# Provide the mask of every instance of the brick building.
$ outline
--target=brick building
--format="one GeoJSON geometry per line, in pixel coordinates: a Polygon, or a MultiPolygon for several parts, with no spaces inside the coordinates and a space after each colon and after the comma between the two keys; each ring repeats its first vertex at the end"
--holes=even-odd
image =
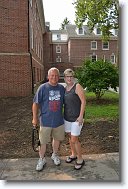
{"type": "Polygon", "coordinates": [[[92,60],[96,60],[100,58],[110,60],[114,64],[118,63],[117,62],[118,49],[117,48],[118,38],[116,34],[113,34],[108,42],[104,43],[101,38],[101,34],[97,27],[94,32],[90,33],[86,25],[79,29],[74,25],[67,25],[64,30],[50,30],[50,23],[45,23],[43,4],[42,0],[2,0],[0,3],[0,68],[0,97],[4,97],[27,96],[32,94],[36,85],[43,81],[47,73],[48,69],[55,66],[60,70],[61,76],[66,68],[78,69],[77,67],[81,66],[83,60],[86,59],[91,58],[92,60]]]}
{"type": "MultiPolygon", "coordinates": [[[[116,65],[118,60],[117,61],[118,55],[118,39],[117,35],[114,31],[113,34],[108,42],[103,42],[101,37],[101,33],[98,28],[95,28],[93,32],[91,34],[89,31],[87,26],[84,26],[78,29],[75,25],[67,25],[64,30],[53,30],[49,31],[49,40],[50,38],[49,47],[49,52],[50,56],[48,57],[47,58],[47,64],[45,68],[48,69],[53,66],[58,67],[61,73],[62,74],[65,69],[70,67],[71,68],[75,70],[76,69],[81,66],[83,60],[88,59],[97,60],[99,59],[108,60],[114,64],[116,65]]],[[[46,60],[43,61],[46,62],[46,60]]]]}
{"type": "Polygon", "coordinates": [[[16,1],[12,0],[2,0],[0,3],[0,97],[17,96],[27,96],[32,94],[34,83],[38,83],[41,79],[42,81],[44,76],[43,53],[43,35],[45,32],[45,25],[42,0],[20,0],[16,1]]]}

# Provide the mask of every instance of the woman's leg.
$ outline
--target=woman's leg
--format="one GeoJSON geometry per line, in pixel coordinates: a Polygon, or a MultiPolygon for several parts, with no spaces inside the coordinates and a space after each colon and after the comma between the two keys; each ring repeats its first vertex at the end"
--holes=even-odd
{"type": "Polygon", "coordinates": [[[78,139],[78,136],[71,136],[71,142],[73,147],[74,145],[74,148],[77,154],[77,162],[80,163],[84,160],[82,158],[81,145],[78,139]]]}
{"type": "Polygon", "coordinates": [[[71,140],[71,133],[69,133],[69,142],[71,150],[71,157],[76,157],[76,154],[75,145],[71,140]]]}

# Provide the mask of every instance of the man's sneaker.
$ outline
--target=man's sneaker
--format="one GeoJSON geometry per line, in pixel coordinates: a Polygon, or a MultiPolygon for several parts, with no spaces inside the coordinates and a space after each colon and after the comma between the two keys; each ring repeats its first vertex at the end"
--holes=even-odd
{"type": "Polygon", "coordinates": [[[37,171],[41,171],[46,163],[46,161],[45,156],[42,160],[42,158],[39,158],[36,168],[37,171]]]}
{"type": "Polygon", "coordinates": [[[55,165],[60,165],[60,160],[58,156],[57,155],[57,154],[52,153],[51,159],[53,160],[55,165]]]}

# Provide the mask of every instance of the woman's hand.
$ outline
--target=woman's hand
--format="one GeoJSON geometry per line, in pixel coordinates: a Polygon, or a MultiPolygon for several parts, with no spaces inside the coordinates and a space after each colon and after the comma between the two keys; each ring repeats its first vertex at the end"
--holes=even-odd
{"type": "Polygon", "coordinates": [[[79,125],[83,125],[84,121],[83,117],[78,117],[76,121],[77,122],[79,122],[79,125]]]}

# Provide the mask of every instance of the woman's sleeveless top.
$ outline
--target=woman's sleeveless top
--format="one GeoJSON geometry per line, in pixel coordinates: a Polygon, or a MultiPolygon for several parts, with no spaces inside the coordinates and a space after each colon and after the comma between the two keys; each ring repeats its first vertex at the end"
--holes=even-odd
{"type": "Polygon", "coordinates": [[[65,89],[64,104],[64,119],[67,121],[71,122],[75,122],[78,117],[79,117],[81,105],[81,101],[79,97],[75,92],[76,87],[76,83],[71,89],[70,91],[66,91],[65,89]]]}

